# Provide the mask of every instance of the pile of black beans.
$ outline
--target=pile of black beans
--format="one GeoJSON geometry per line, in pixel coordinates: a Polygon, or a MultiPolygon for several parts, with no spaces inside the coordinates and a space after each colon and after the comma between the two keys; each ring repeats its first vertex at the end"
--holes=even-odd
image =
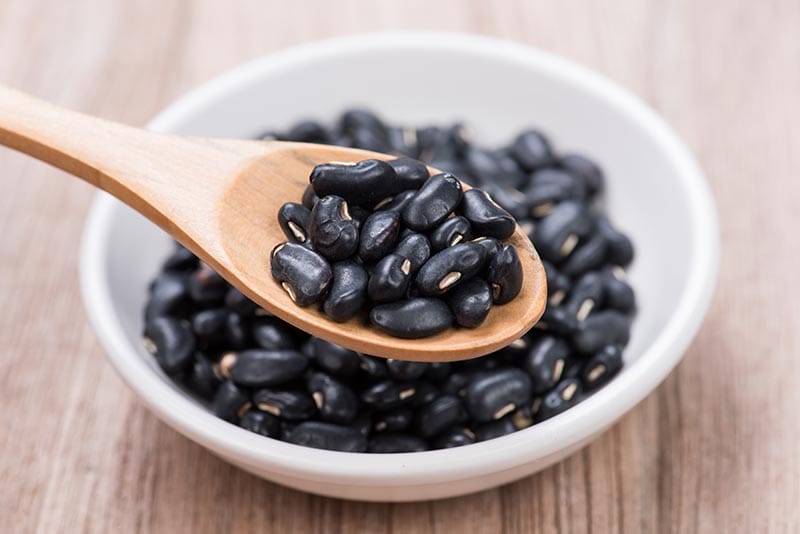
{"type": "Polygon", "coordinates": [[[516,220],[481,189],[463,190],[461,182],[449,172],[430,176],[427,166],[418,160],[403,157],[388,161],[369,159],[353,164],[329,163],[314,166],[302,203],[288,202],[282,206],[276,218],[289,241],[277,245],[271,254],[271,273],[298,306],[321,305],[322,312],[335,321],[345,321],[368,309],[370,323],[388,335],[406,338],[423,338],[442,332],[454,324],[472,329],[483,323],[493,304],[507,304],[520,293],[524,274],[515,246],[501,243],[516,231],[516,220]]]}
{"type": "Polygon", "coordinates": [[[506,435],[563,412],[609,381],[621,368],[635,306],[633,290],[624,280],[624,270],[634,258],[631,242],[613,227],[596,202],[603,190],[603,173],[597,165],[579,154],[558,154],[543,133],[532,129],[519,134],[505,147],[487,150],[472,143],[462,126],[414,128],[389,127],[369,111],[346,111],[332,129],[311,121],[300,123],[275,138],[359,147],[419,159],[485,190],[527,230],[546,265],[549,301],[543,320],[526,335],[495,353],[468,361],[449,363],[421,363],[382,359],[357,353],[309,336],[259,308],[178,244],[151,285],[145,312],[144,344],[167,374],[207,404],[216,415],[253,432],[300,445],[341,451],[387,453],[455,447],[506,435]]]}

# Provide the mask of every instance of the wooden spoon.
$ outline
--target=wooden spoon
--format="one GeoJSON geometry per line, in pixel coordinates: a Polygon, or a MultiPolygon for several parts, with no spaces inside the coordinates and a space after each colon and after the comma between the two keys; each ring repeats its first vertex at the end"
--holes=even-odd
{"type": "Polygon", "coordinates": [[[527,332],[538,320],[545,309],[546,279],[541,260],[519,226],[509,242],[516,246],[525,272],[523,291],[509,304],[493,307],[485,323],[477,329],[455,328],[434,336],[417,340],[398,339],[382,333],[360,318],[341,324],[329,320],[315,307],[299,308],[271,276],[269,254],[275,245],[286,239],[277,223],[277,211],[283,203],[300,199],[315,164],[332,161],[356,162],[367,158],[389,159],[393,156],[340,147],[288,142],[193,138],[146,131],[63,109],[19,92],[0,86],[0,143],[48,163],[78,177],[107,192],[134,208],[182,243],[247,296],[278,317],[314,335],[365,354],[419,361],[445,361],[471,358],[500,349],[527,332]]]}

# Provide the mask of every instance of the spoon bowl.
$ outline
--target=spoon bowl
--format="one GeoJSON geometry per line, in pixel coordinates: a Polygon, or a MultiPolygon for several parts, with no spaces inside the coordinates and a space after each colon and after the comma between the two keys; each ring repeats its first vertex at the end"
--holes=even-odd
{"type": "Polygon", "coordinates": [[[521,292],[511,303],[492,308],[485,322],[477,329],[451,329],[434,336],[414,340],[395,338],[372,328],[363,316],[344,323],[333,322],[314,307],[299,308],[271,275],[269,253],[286,238],[277,222],[278,209],[286,202],[300,200],[314,165],[332,161],[355,162],[370,158],[391,159],[391,156],[349,148],[289,142],[191,138],[147,131],[76,113],[0,86],[0,143],[54,165],[110,193],[158,224],[257,304],[291,324],[323,339],[369,355],[420,361],[448,361],[481,356],[502,348],[529,330],[543,314],[546,301],[546,277],[540,259],[520,226],[508,241],[516,247],[525,275],[521,292]]]}

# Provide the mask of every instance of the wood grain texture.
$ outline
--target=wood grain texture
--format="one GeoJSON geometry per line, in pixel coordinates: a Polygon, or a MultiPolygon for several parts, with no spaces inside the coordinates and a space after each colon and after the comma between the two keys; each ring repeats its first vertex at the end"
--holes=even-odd
{"type": "Polygon", "coordinates": [[[194,85],[242,61],[306,40],[367,30],[412,28],[470,31],[512,39],[551,50],[589,66],[630,88],[663,114],[697,154],[712,183],[720,211],[724,244],[720,282],[708,319],[682,364],[659,389],[592,445],[558,465],[520,482],[471,496],[431,503],[384,505],[352,503],[311,496],[262,481],[225,464],[156,420],[135,400],[106,361],[84,317],[77,284],[77,249],[92,189],[11,151],[0,151],[0,356],[0,513],[2,530],[12,532],[499,532],[797,532],[800,528],[800,323],[800,251],[792,234],[800,225],[800,31],[800,4],[795,0],[711,0],[587,2],[576,0],[515,1],[507,0],[282,2],[277,0],[214,1],[1,0],[0,5],[0,81],[82,111],[133,124],[143,124],[159,108],[194,85]]]}

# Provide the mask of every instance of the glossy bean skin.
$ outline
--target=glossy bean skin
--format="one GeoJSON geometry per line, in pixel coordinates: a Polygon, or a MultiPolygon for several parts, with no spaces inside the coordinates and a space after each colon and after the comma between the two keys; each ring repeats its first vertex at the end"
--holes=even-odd
{"type": "Polygon", "coordinates": [[[576,350],[584,354],[590,354],[598,351],[607,345],[626,345],[630,335],[630,319],[621,313],[611,310],[604,310],[593,314],[579,324],[572,337],[572,343],[576,350]]]}
{"type": "Polygon", "coordinates": [[[253,403],[260,410],[271,414],[284,420],[291,421],[302,421],[311,418],[317,411],[314,401],[310,395],[304,391],[263,388],[256,391],[253,396],[253,403]]]}
{"type": "Polygon", "coordinates": [[[410,200],[415,196],[416,192],[415,190],[406,190],[408,191],[403,191],[394,196],[386,203],[379,206],[375,209],[387,211],[394,211],[401,213],[410,200]]]}
{"type": "Polygon", "coordinates": [[[367,302],[367,285],[369,281],[369,276],[363,266],[351,260],[346,260],[332,264],[332,270],[333,280],[328,294],[323,304],[323,310],[328,317],[339,323],[350,319],[357,315],[363,309],[367,302]]]}
{"type": "Polygon", "coordinates": [[[196,344],[194,335],[188,326],[179,320],[165,317],[159,317],[147,322],[144,331],[144,341],[145,347],[154,357],[167,374],[174,374],[185,370],[191,363],[196,344]]]}
{"type": "Polygon", "coordinates": [[[358,254],[362,261],[369,263],[380,260],[394,248],[398,240],[400,229],[400,214],[394,211],[378,211],[369,216],[362,226],[358,254]]]}
{"type": "Polygon", "coordinates": [[[450,394],[439,397],[419,410],[417,415],[415,424],[419,435],[426,438],[431,438],[456,424],[463,422],[468,417],[460,398],[454,395],[450,394]]]}
{"type": "Polygon", "coordinates": [[[362,393],[361,400],[367,405],[380,411],[392,409],[411,402],[416,394],[416,389],[413,384],[407,383],[397,383],[390,380],[386,380],[373,385],[362,393]]]}
{"type": "Polygon", "coordinates": [[[367,442],[365,437],[355,430],[349,427],[322,422],[312,421],[307,421],[300,424],[283,434],[283,439],[288,442],[309,447],[346,452],[364,452],[367,448],[367,442]]]}
{"type": "Polygon", "coordinates": [[[371,208],[386,198],[405,190],[401,181],[398,180],[395,171],[388,163],[377,160],[364,160],[353,165],[347,165],[327,163],[315,166],[310,176],[310,180],[316,194],[321,198],[328,195],[336,195],[345,199],[348,203],[366,208],[371,208]]]}
{"type": "Polygon", "coordinates": [[[221,383],[216,392],[212,401],[212,410],[216,416],[221,418],[227,421],[236,423],[239,419],[250,407],[252,403],[248,394],[245,390],[240,388],[230,381],[225,380],[221,383]]]}
{"type": "Polygon", "coordinates": [[[415,283],[421,294],[427,296],[440,296],[456,285],[463,283],[480,273],[486,265],[488,256],[487,249],[483,246],[473,243],[462,243],[445,249],[435,254],[422,266],[417,275],[415,283]]]}
{"type": "Polygon", "coordinates": [[[387,412],[376,414],[373,423],[373,427],[376,432],[402,432],[408,430],[412,425],[414,417],[414,412],[408,408],[399,408],[387,412]]]}
{"type": "Polygon", "coordinates": [[[239,419],[239,426],[250,431],[267,437],[276,438],[280,436],[281,432],[281,427],[280,422],[274,415],[257,410],[250,409],[239,419]]]}
{"type": "Polygon", "coordinates": [[[583,182],[562,170],[550,168],[544,168],[532,174],[530,182],[523,192],[529,205],[530,215],[535,218],[539,218],[549,213],[556,204],[566,200],[583,200],[587,193],[583,182]]]}
{"type": "Polygon", "coordinates": [[[450,327],[453,323],[454,319],[447,305],[439,299],[422,297],[375,306],[370,313],[370,321],[381,330],[396,337],[412,339],[427,337],[443,331],[450,327]]]}
{"type": "Polygon", "coordinates": [[[538,395],[546,392],[561,380],[569,355],[569,345],[561,339],[551,336],[545,336],[534,342],[525,358],[525,368],[531,378],[532,390],[533,394],[538,395]]]}
{"type": "Polygon", "coordinates": [[[297,340],[294,329],[291,326],[275,317],[258,317],[253,322],[251,328],[252,338],[256,346],[264,349],[271,350],[292,349],[296,346],[297,340]]]}
{"type": "Polygon", "coordinates": [[[567,378],[558,383],[555,387],[539,399],[533,405],[537,408],[534,411],[535,422],[539,422],[550,418],[565,411],[579,402],[582,396],[582,390],[580,381],[575,378],[567,378]]]}
{"type": "Polygon", "coordinates": [[[221,381],[215,372],[211,361],[201,353],[195,352],[191,367],[183,381],[187,388],[195,394],[206,400],[212,399],[221,381]]]}
{"type": "Polygon", "coordinates": [[[543,258],[554,263],[559,263],[572,252],[582,239],[591,232],[593,224],[587,210],[580,202],[566,201],[559,204],[541,220],[537,224],[533,236],[537,250],[543,258]]]}
{"type": "Polygon", "coordinates": [[[299,244],[291,243],[286,243],[277,246],[272,253],[271,270],[273,278],[282,285],[294,302],[300,306],[307,306],[319,302],[325,297],[332,282],[333,273],[329,263],[319,254],[299,244]]]}
{"type": "Polygon", "coordinates": [[[187,285],[188,279],[185,273],[167,272],[158,276],[151,285],[149,292],[149,300],[146,306],[144,315],[146,321],[159,317],[179,317],[185,314],[187,304],[190,299],[187,285]]]}
{"type": "Polygon", "coordinates": [[[359,246],[359,233],[357,225],[350,214],[346,202],[343,198],[333,195],[329,195],[320,199],[315,205],[310,214],[309,231],[309,238],[315,250],[331,262],[341,261],[353,255],[359,246]]]}
{"type": "Polygon", "coordinates": [[[403,210],[402,214],[403,222],[410,228],[417,231],[427,231],[437,226],[458,207],[463,195],[463,191],[460,181],[451,174],[444,173],[432,176],[426,181],[416,194],[408,203],[403,210]]]}
{"type": "Polygon", "coordinates": [[[470,176],[480,176],[483,182],[497,183],[507,188],[517,188],[527,180],[525,174],[516,162],[507,151],[492,151],[474,147],[470,147],[464,151],[463,157],[470,176]]]}
{"type": "Polygon", "coordinates": [[[623,356],[621,347],[617,345],[608,345],[589,358],[583,366],[580,375],[584,390],[589,391],[594,390],[608,383],[623,367],[623,356]]]}
{"type": "Polygon", "coordinates": [[[381,434],[370,439],[367,450],[372,453],[397,453],[416,452],[423,451],[428,449],[427,444],[421,439],[411,435],[405,434],[381,434]]]}
{"type": "Polygon", "coordinates": [[[430,257],[432,250],[431,243],[425,235],[413,232],[411,232],[401,238],[397,246],[394,251],[394,253],[409,259],[411,263],[410,270],[411,275],[415,275],[419,269],[430,257]]]}
{"type": "Polygon", "coordinates": [[[599,309],[604,303],[605,292],[603,276],[598,272],[588,272],[576,281],[570,291],[568,296],[563,305],[564,309],[581,321],[587,318],[593,310],[599,309]]]}
{"type": "Polygon", "coordinates": [[[509,238],[516,229],[516,222],[510,213],[497,204],[486,192],[476,189],[471,189],[464,193],[460,209],[461,213],[469,222],[472,229],[477,235],[493,237],[502,240],[509,238]]]}
{"type": "Polygon", "coordinates": [[[463,242],[468,241],[472,238],[472,231],[471,226],[468,220],[462,216],[448,217],[446,220],[430,232],[430,241],[432,250],[436,252],[463,242]]]}
{"type": "Polygon", "coordinates": [[[415,159],[404,157],[386,162],[394,169],[397,179],[405,190],[416,190],[420,188],[430,176],[427,166],[423,163],[415,159]]]}
{"type": "Polygon", "coordinates": [[[315,402],[321,419],[325,421],[344,424],[353,422],[359,410],[359,401],[356,395],[348,386],[324,373],[316,372],[309,375],[306,380],[307,388],[315,402]]]}
{"type": "Polygon", "coordinates": [[[306,355],[312,358],[317,367],[334,376],[341,378],[347,378],[352,377],[358,373],[361,364],[361,360],[358,353],[316,337],[311,337],[307,343],[308,351],[306,355]]]}
{"type": "Polygon", "coordinates": [[[604,236],[607,242],[607,248],[608,260],[612,263],[626,268],[633,261],[634,255],[634,251],[632,243],[628,237],[615,229],[605,215],[600,215],[596,217],[596,223],[598,232],[604,236]]]}
{"type": "Polygon", "coordinates": [[[286,140],[298,142],[315,143],[329,143],[332,139],[332,135],[323,125],[316,121],[307,120],[298,123],[291,127],[283,136],[286,140]]]}
{"type": "Polygon", "coordinates": [[[456,321],[460,326],[468,328],[476,328],[484,322],[491,308],[493,300],[491,286],[484,279],[474,278],[450,290],[446,296],[446,300],[456,321]]]}
{"type": "Polygon", "coordinates": [[[559,167],[565,170],[578,179],[582,180],[588,192],[594,195],[604,190],[604,176],[601,168],[589,159],[581,155],[572,153],[563,155],[558,162],[559,167]]]}
{"type": "Polygon", "coordinates": [[[543,260],[542,263],[547,277],[548,297],[548,301],[549,305],[556,306],[560,305],[566,297],[571,287],[572,283],[570,278],[562,273],[550,262],[543,260]]]}
{"type": "Polygon", "coordinates": [[[280,226],[289,241],[300,243],[305,243],[309,238],[309,229],[311,218],[311,213],[310,209],[300,204],[292,202],[287,202],[278,210],[278,221],[280,226]]]}
{"type": "Polygon", "coordinates": [[[212,344],[225,340],[226,334],[226,325],[228,317],[232,313],[227,309],[223,307],[203,310],[192,315],[190,321],[191,327],[196,339],[212,344]]]}
{"type": "Polygon", "coordinates": [[[626,314],[633,312],[636,308],[635,294],[632,288],[624,279],[624,274],[619,268],[611,268],[603,270],[603,275],[605,299],[605,303],[607,307],[626,314]]]}
{"type": "Polygon", "coordinates": [[[224,305],[232,311],[240,315],[245,316],[253,315],[258,307],[255,303],[237,289],[234,287],[230,287],[226,293],[224,300],[224,305]]]}
{"type": "Polygon", "coordinates": [[[487,275],[487,279],[491,287],[493,300],[497,304],[504,304],[509,302],[515,298],[521,290],[524,277],[520,260],[515,248],[511,245],[503,245],[501,249],[495,256],[490,263],[487,275]]]}
{"type": "Polygon", "coordinates": [[[463,427],[457,427],[444,432],[435,438],[433,444],[435,449],[442,449],[458,447],[471,444],[476,441],[476,437],[474,433],[468,429],[463,427]]]}
{"type": "Polygon", "coordinates": [[[549,140],[540,132],[535,130],[528,130],[517,136],[513,141],[510,147],[510,151],[511,155],[525,171],[531,172],[543,167],[550,165],[553,161],[554,157],[549,140]]]}
{"type": "Polygon", "coordinates": [[[381,259],[375,266],[369,278],[367,293],[370,299],[374,302],[380,303],[397,301],[405,297],[409,288],[411,269],[411,262],[406,258],[397,254],[389,254],[381,259]]]}
{"type": "Polygon", "coordinates": [[[485,441],[513,433],[517,430],[510,417],[505,417],[498,420],[486,422],[475,427],[474,432],[477,441],[485,441]]]}
{"type": "Polygon", "coordinates": [[[221,304],[224,299],[229,288],[228,284],[222,277],[204,264],[188,278],[187,285],[187,289],[190,297],[193,302],[201,306],[212,306],[221,304]]]}
{"type": "Polygon", "coordinates": [[[276,350],[250,349],[236,353],[229,353],[222,357],[224,362],[226,356],[230,356],[229,373],[230,378],[235,384],[245,387],[265,387],[274,386],[286,383],[302,375],[308,364],[308,358],[296,350],[276,350]]]}
{"type": "Polygon", "coordinates": [[[530,208],[525,194],[518,189],[501,187],[494,183],[483,183],[481,187],[486,193],[514,218],[518,220],[528,216],[530,208]]]}
{"type": "Polygon", "coordinates": [[[563,336],[572,336],[577,330],[579,322],[576,317],[562,306],[548,306],[545,310],[539,322],[534,328],[550,333],[554,333],[563,336]]]}
{"type": "Polygon", "coordinates": [[[519,406],[529,402],[532,394],[530,377],[524,372],[514,367],[491,372],[471,382],[467,388],[465,398],[466,406],[475,421],[485,422],[500,418],[513,411],[519,406]]]}
{"type": "Polygon", "coordinates": [[[608,242],[604,236],[599,232],[595,232],[572,252],[568,258],[561,267],[561,271],[566,275],[574,277],[598,268],[606,263],[606,259],[608,247],[608,242]]]}
{"type": "Polygon", "coordinates": [[[309,184],[304,191],[301,200],[301,204],[305,207],[310,211],[319,200],[319,198],[314,190],[313,185],[309,184]]]}
{"type": "Polygon", "coordinates": [[[429,366],[429,364],[425,362],[419,362],[407,361],[396,359],[387,359],[386,363],[389,373],[394,379],[402,381],[411,381],[420,378],[425,373],[429,366]]]}

